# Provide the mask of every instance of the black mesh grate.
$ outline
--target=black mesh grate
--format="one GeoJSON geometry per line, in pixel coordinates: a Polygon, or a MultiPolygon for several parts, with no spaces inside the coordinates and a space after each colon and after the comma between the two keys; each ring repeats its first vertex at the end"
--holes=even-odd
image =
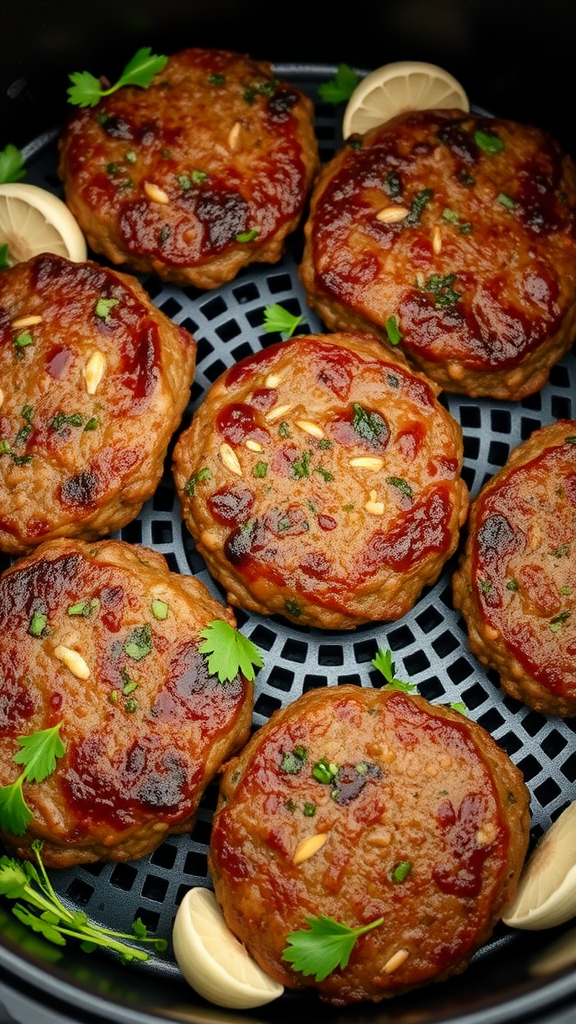
{"type": "MultiPolygon", "coordinates": [[[[452,606],[450,580],[457,561],[453,558],[434,587],[425,589],[413,610],[398,622],[363,626],[344,634],[298,627],[278,617],[268,618],[238,610],[238,626],[263,650],[266,666],[257,675],[254,726],[261,726],[274,711],[313,687],[340,685],[379,686],[384,681],[370,663],[379,647],[389,647],[393,653],[398,677],[411,679],[423,696],[434,702],[465,702],[470,717],[485,727],[523,772],[532,795],[531,811],[534,838],[547,828],[573,796],[576,777],[575,722],[543,717],[502,693],[496,674],[483,668],[469,652],[465,624],[452,606]]],[[[321,332],[324,326],[306,306],[297,271],[303,243],[298,233],[279,265],[254,265],[218,291],[208,293],[166,285],[153,275],[140,278],[158,307],[193,334],[198,342],[197,367],[191,400],[182,428],[212,383],[230,364],[280,339],[262,329],[264,306],[274,302],[305,318],[298,332],[321,332]]],[[[170,939],[174,915],[188,887],[207,884],[207,848],[217,793],[214,783],[208,788],[192,836],[170,837],[151,857],[128,864],[105,863],[56,872],[53,881],[60,894],[98,921],[123,930],[138,915],[151,931],[170,939]]],[[[515,404],[443,394],[441,399],[463,428],[465,444],[464,477],[473,496],[505,462],[511,450],[537,428],[559,418],[576,418],[576,355],[573,349],[554,369],[543,391],[515,404]]],[[[172,570],[197,575],[214,595],[223,600],[223,592],[210,577],[182,521],[171,478],[169,452],[163,481],[139,517],[116,536],[152,547],[164,554],[172,570]]],[[[341,142],[339,114],[318,102],[317,84],[326,79],[326,68],[279,66],[277,70],[300,85],[315,101],[322,162],[330,158],[341,142]]],[[[25,152],[30,181],[62,194],[56,175],[56,134],[55,130],[34,141],[25,152]]],[[[170,956],[151,960],[143,970],[169,975],[178,969],[170,956]]],[[[8,565],[8,558],[0,556],[0,570],[8,565]]]]}

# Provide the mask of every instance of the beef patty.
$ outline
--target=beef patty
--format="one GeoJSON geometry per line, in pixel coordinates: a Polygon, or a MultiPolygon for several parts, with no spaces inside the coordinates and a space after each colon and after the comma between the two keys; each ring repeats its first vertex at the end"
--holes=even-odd
{"type": "Polygon", "coordinates": [[[144,502],[152,496],[161,477],[168,445],[188,402],[195,365],[196,343],[187,331],[175,324],[155,306],[136,279],[92,262],[77,263],[47,253],[0,273],[0,549],[18,556],[49,537],[65,535],[92,539],[119,528],[136,517],[144,502]]]}
{"type": "Polygon", "coordinates": [[[286,237],[298,224],[319,160],[311,100],[297,88],[278,79],[269,63],[224,50],[192,48],[173,55],[148,88],[123,87],[90,109],[77,109],[69,118],[60,137],[59,173],[64,183],[66,202],[78,220],[93,251],[138,271],[153,271],[166,280],[209,290],[234,277],[243,266],[255,261],[276,262],[282,254],[286,237]]]}
{"type": "Polygon", "coordinates": [[[576,313],[576,249],[575,240],[576,170],[572,160],[546,131],[511,121],[453,110],[429,110],[401,114],[361,136],[352,136],[319,175],[311,200],[301,272],[309,305],[319,312],[329,330],[371,330],[384,342],[398,345],[411,362],[446,390],[515,401],[542,388],[552,366],[573,344],[576,313]]]}
{"type": "Polygon", "coordinates": [[[561,420],[536,430],[510,454],[507,464],[485,485],[471,506],[468,533],[459,568],[453,578],[454,605],[462,611],[467,624],[471,651],[485,664],[498,671],[504,691],[538,711],[567,717],[576,715],[576,420],[561,420]]]}
{"type": "Polygon", "coordinates": [[[386,998],[463,971],[475,949],[488,940],[509,899],[514,895],[529,838],[529,795],[520,772],[484,729],[458,712],[397,691],[347,685],[308,692],[275,714],[225,767],[211,837],[208,866],[227,924],[265,971],[290,989],[315,989],[323,1000],[338,1005],[386,998]],[[351,929],[362,928],[382,918],[384,922],[356,939],[347,967],[336,968],[322,981],[303,973],[284,959],[290,933],[309,929],[310,919],[324,915],[351,929]]]}
{"type": "Polygon", "coordinates": [[[18,857],[34,857],[30,847],[34,838],[44,841],[42,856],[47,867],[65,867],[98,860],[124,861],[139,858],[154,850],[166,836],[191,830],[202,794],[223,761],[249,738],[252,711],[252,684],[239,675],[225,683],[209,673],[205,657],[198,651],[198,633],[214,619],[236,624],[230,609],[216,602],[198,579],[170,572],[162,554],[112,539],[89,543],[61,538],[45,543],[4,572],[0,580],[0,787],[12,784],[22,771],[13,756],[22,749],[16,740],[60,725],[59,735],[66,749],[45,781],[23,783],[23,795],[33,817],[22,835],[2,829],[3,844],[18,857]]]}
{"type": "Polygon", "coordinates": [[[460,426],[438,401],[436,387],[385,351],[375,337],[342,333],[300,336],[270,346],[234,364],[212,385],[193,417],[190,427],[181,433],[174,450],[174,476],[185,522],[212,574],[226,589],[229,602],[265,614],[279,613],[299,624],[347,629],[367,621],[398,618],[413,606],[424,586],[433,582],[456,547],[468,507],[468,491],[461,477],[462,437],[460,426]]]}

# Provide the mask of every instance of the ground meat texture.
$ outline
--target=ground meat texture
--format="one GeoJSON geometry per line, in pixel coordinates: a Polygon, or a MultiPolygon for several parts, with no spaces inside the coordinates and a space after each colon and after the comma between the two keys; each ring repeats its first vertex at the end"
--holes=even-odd
{"type": "Polygon", "coordinates": [[[228,925],[266,972],[291,989],[315,989],[323,1000],[338,1005],[386,998],[463,971],[474,951],[487,940],[514,892],[527,849],[529,830],[529,795],[520,772],[482,727],[455,711],[397,691],[345,686],[310,691],[274,715],[225,767],[211,837],[208,867],[228,925]],[[345,969],[336,968],[322,983],[294,969],[283,957],[289,933],[307,928],[307,918],[324,915],[355,929],[384,917],[384,923],[358,938],[345,969]]]}
{"type": "Polygon", "coordinates": [[[226,589],[229,602],[265,614],[281,614],[299,624],[342,629],[373,620],[397,619],[413,606],[425,584],[433,583],[456,547],[468,507],[468,491],[461,477],[462,437],[459,425],[437,400],[437,388],[383,349],[377,339],[363,334],[303,335],[269,346],[229,368],[212,386],[174,448],[174,476],[185,522],[212,574],[226,589]]]}
{"type": "Polygon", "coordinates": [[[59,734],[67,750],[52,773],[42,782],[23,784],[23,796],[34,817],[22,836],[2,831],[3,844],[18,857],[35,859],[30,845],[35,838],[44,841],[42,857],[48,867],[66,867],[99,860],[125,861],[143,857],[156,848],[167,835],[190,832],[202,794],[224,760],[248,739],[253,705],[252,684],[239,675],[225,684],[209,673],[205,658],[198,650],[200,631],[215,618],[236,625],[230,609],[216,601],[198,579],[170,572],[163,556],[144,547],[110,539],[92,543],[58,538],[43,545],[5,571],[0,581],[0,787],[14,783],[22,768],[12,758],[21,749],[16,739],[62,723],[59,734]]]}
{"type": "Polygon", "coordinates": [[[0,549],[16,556],[53,536],[76,536],[90,540],[120,528],[137,516],[144,502],[152,496],[161,477],[168,445],[188,402],[195,365],[196,343],[187,331],[175,324],[153,304],[137,279],[91,262],[77,263],[47,253],[2,272],[0,282],[0,549]]]}
{"type": "Polygon", "coordinates": [[[312,195],[301,274],[309,304],[332,330],[372,330],[385,343],[398,344],[411,362],[448,391],[515,401],[542,388],[552,367],[569,349],[574,338],[576,313],[576,249],[575,240],[576,168],[554,139],[540,129],[506,120],[447,110],[403,113],[361,136],[352,136],[320,173],[312,195]]]}
{"type": "Polygon", "coordinates": [[[167,281],[209,289],[233,278],[241,268],[255,261],[276,262],[282,255],[286,237],[298,225],[319,161],[311,100],[297,88],[277,79],[269,62],[253,60],[246,55],[220,50],[193,48],[173,55],[148,88],[126,87],[101,100],[95,108],[75,110],[60,135],[59,177],[63,178],[66,202],[79,222],[93,251],[138,271],[153,271],[167,281]]]}
{"type": "Polygon", "coordinates": [[[538,429],[512,452],[506,465],[486,484],[471,506],[467,539],[458,570],[453,577],[454,602],[466,619],[471,651],[485,664],[498,671],[503,690],[541,713],[570,717],[576,715],[576,420],[561,420],[538,429]]]}

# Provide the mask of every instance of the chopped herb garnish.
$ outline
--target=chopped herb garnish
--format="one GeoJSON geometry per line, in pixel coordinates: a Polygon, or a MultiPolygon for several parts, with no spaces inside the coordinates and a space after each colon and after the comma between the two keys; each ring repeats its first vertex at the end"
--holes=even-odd
{"type": "Polygon", "coordinates": [[[411,871],[412,865],[410,861],[399,861],[394,867],[391,876],[392,882],[396,884],[401,883],[404,881],[411,871]]]}
{"type": "Polygon", "coordinates": [[[502,205],[511,210],[515,209],[516,205],[515,201],[509,196],[506,193],[500,192],[497,197],[497,201],[502,205]]]}
{"type": "Polygon", "coordinates": [[[64,425],[78,426],[82,426],[83,422],[83,417],[81,413],[65,414],[63,412],[59,411],[53,418],[50,424],[51,429],[56,431],[61,429],[64,425]]]}
{"type": "Polygon", "coordinates": [[[146,624],[134,628],[129,635],[124,643],[123,648],[126,654],[134,660],[139,661],[151,653],[152,649],[152,635],[150,626],[146,624]]]}
{"type": "Polygon", "coordinates": [[[81,107],[96,106],[100,99],[127,85],[133,85],[147,88],[151,83],[155,75],[163,70],[168,60],[166,56],[153,55],[150,47],[139,49],[123,70],[119,80],[108,88],[102,88],[101,81],[88,72],[76,72],[69,75],[72,86],[68,88],[68,102],[81,107]]]}
{"type": "Polygon", "coordinates": [[[117,298],[110,298],[106,299],[101,297],[97,301],[95,305],[95,315],[104,320],[108,321],[112,309],[117,305],[118,305],[120,300],[117,298]]]}
{"type": "Polygon", "coordinates": [[[402,478],[390,476],[386,478],[386,482],[400,491],[405,497],[412,498],[413,494],[413,490],[407,481],[402,478]]]}
{"type": "Polygon", "coordinates": [[[377,441],[385,426],[383,418],[376,412],[369,412],[357,403],[353,403],[354,416],[352,424],[353,428],[359,436],[371,444],[373,444],[377,441]]]}
{"type": "Polygon", "coordinates": [[[392,315],[386,321],[385,326],[389,342],[393,345],[397,345],[401,341],[403,336],[398,324],[397,316],[392,315]]]}
{"type": "Polygon", "coordinates": [[[482,593],[487,594],[492,591],[493,587],[492,583],[488,580],[481,580],[479,583],[479,588],[482,593]]]}
{"type": "Polygon", "coordinates": [[[253,475],[257,478],[262,478],[266,477],[268,469],[268,463],[261,461],[257,461],[254,466],[253,471],[253,475]]]}
{"type": "Polygon", "coordinates": [[[256,239],[260,233],[260,229],[255,228],[248,231],[239,233],[236,237],[236,241],[243,243],[248,243],[256,239]]]}
{"type": "Polygon", "coordinates": [[[66,613],[70,616],[76,616],[89,617],[93,611],[100,607],[100,600],[96,598],[79,601],[69,606],[66,613]]]}
{"type": "Polygon", "coordinates": [[[146,928],[139,917],[132,923],[132,934],[113,931],[91,922],[84,912],[66,908],[55,892],[45,870],[41,858],[42,841],[33,840],[31,846],[36,858],[38,869],[30,860],[22,861],[4,856],[0,858],[0,894],[8,899],[20,901],[13,906],[12,911],[19,921],[54,944],[61,947],[66,945],[68,936],[78,940],[83,951],[89,953],[99,946],[118,954],[123,964],[135,960],[145,961],[150,957],[146,951],[130,945],[125,940],[151,943],[159,953],[167,949],[167,941],[162,938],[148,937],[146,928]]]}
{"type": "Polygon", "coordinates": [[[490,155],[494,155],[502,151],[504,144],[495,134],[484,132],[480,130],[476,130],[473,134],[474,141],[483,151],[490,155]]]}
{"type": "Polygon", "coordinates": [[[384,190],[390,198],[398,198],[401,194],[401,181],[397,172],[393,171],[387,171],[384,181],[384,190]]]}
{"type": "Polygon", "coordinates": [[[306,922],[309,928],[291,932],[287,936],[287,945],[282,954],[282,959],[292,964],[294,969],[304,975],[314,974],[316,982],[321,982],[338,967],[343,970],[347,966],[352,951],[359,936],[372,930],[383,923],[384,918],[380,917],[367,925],[353,929],[324,915],[316,917],[306,916],[306,922]]]}
{"type": "Polygon", "coordinates": [[[160,599],[156,599],[152,601],[151,608],[152,613],[155,619],[160,620],[165,620],[168,616],[169,608],[168,603],[160,599]]]}
{"type": "Polygon", "coordinates": [[[433,274],[426,280],[425,289],[433,294],[435,298],[434,303],[437,308],[454,306],[461,297],[461,294],[451,287],[458,276],[455,272],[447,275],[433,274]]]}
{"type": "Polygon", "coordinates": [[[564,438],[565,442],[571,444],[576,445],[576,435],[571,435],[573,436],[568,436],[564,438]]]}
{"type": "Polygon", "coordinates": [[[41,782],[55,771],[56,759],[64,755],[66,748],[59,735],[62,721],[52,727],[28,735],[16,737],[21,749],[13,757],[13,762],[25,767],[14,783],[0,788],[0,826],[15,835],[23,835],[33,816],[26,803],[22,791],[24,782],[41,782]]]}
{"type": "Polygon", "coordinates": [[[48,621],[46,614],[36,611],[34,611],[31,616],[28,631],[29,634],[36,637],[40,637],[45,629],[48,621]]]}
{"type": "Polygon", "coordinates": [[[517,579],[514,577],[509,580],[506,585],[506,588],[511,591],[518,591],[519,585],[517,579]]]}
{"type": "Polygon", "coordinates": [[[299,774],[307,759],[307,752],[305,748],[301,746],[296,746],[294,750],[283,754],[281,764],[281,770],[288,774],[299,774]]]}
{"type": "Polygon", "coordinates": [[[310,469],[311,451],[307,450],[302,453],[299,459],[296,459],[291,465],[292,475],[296,478],[310,477],[310,469]]]}
{"type": "Polygon", "coordinates": [[[392,658],[392,652],[388,649],[379,649],[371,663],[384,677],[389,688],[408,693],[417,692],[417,687],[413,684],[401,680],[395,677],[395,664],[392,658]]]}
{"type": "Polygon", "coordinates": [[[459,173],[459,177],[462,183],[469,187],[474,186],[476,182],[474,178],[466,168],[462,168],[459,173]]]}
{"type": "Polygon", "coordinates": [[[9,252],[9,248],[7,243],[2,243],[0,246],[0,269],[4,269],[10,267],[9,252]]]}
{"type": "Polygon", "coordinates": [[[9,142],[4,149],[0,151],[0,183],[9,183],[16,182],[23,178],[26,174],[24,157],[21,151],[14,145],[9,142]]]}
{"type": "Polygon", "coordinates": [[[331,784],[338,772],[338,765],[328,762],[324,757],[313,765],[312,772],[313,777],[322,784],[331,784]]]}
{"type": "Polygon", "coordinates": [[[211,471],[208,467],[204,467],[190,477],[184,487],[184,493],[189,497],[194,497],[196,484],[210,479],[211,475],[211,471]]]}
{"type": "Polygon", "coordinates": [[[333,474],[321,466],[317,466],[316,470],[323,478],[325,482],[330,482],[335,479],[333,474]]]}
{"type": "Polygon", "coordinates": [[[167,241],[171,233],[169,225],[164,225],[160,230],[158,234],[158,239],[160,245],[167,241]]]}
{"type": "Polygon", "coordinates": [[[413,224],[419,222],[421,214],[433,195],[432,189],[428,188],[424,188],[417,193],[411,203],[410,208],[410,212],[405,219],[405,223],[413,224]]]}
{"type": "Polygon", "coordinates": [[[211,73],[208,77],[208,84],[220,87],[224,85],[226,80],[224,73],[211,73]]]}
{"type": "Polygon", "coordinates": [[[303,315],[298,316],[291,313],[278,303],[265,306],[264,315],[263,327],[266,332],[279,332],[282,336],[285,341],[293,335],[297,327],[304,319],[303,315]]]}
{"type": "Polygon", "coordinates": [[[96,429],[99,425],[99,420],[97,416],[92,416],[87,422],[84,427],[84,431],[91,431],[96,429]]]}
{"type": "Polygon", "coordinates": [[[14,339],[14,345],[17,350],[19,355],[21,350],[29,346],[34,345],[34,340],[32,335],[29,330],[25,330],[17,335],[14,339]]]}
{"type": "Polygon", "coordinates": [[[549,622],[550,629],[554,632],[559,632],[563,625],[569,617],[571,613],[567,610],[561,612],[557,615],[552,618],[549,622]]]}
{"type": "Polygon", "coordinates": [[[551,557],[559,558],[563,557],[569,553],[570,548],[569,544],[565,543],[555,550],[550,552],[551,557]]]}
{"type": "Polygon", "coordinates": [[[312,802],[306,801],[303,807],[303,812],[304,816],[309,817],[313,817],[316,812],[316,804],[312,802]]]}
{"type": "Polygon", "coordinates": [[[288,598],[285,605],[287,612],[294,617],[299,617],[302,610],[296,600],[292,598],[288,598]]]}
{"type": "Polygon", "coordinates": [[[202,170],[194,169],[192,172],[192,182],[195,184],[199,184],[205,181],[208,176],[208,172],[202,170]]]}
{"type": "Polygon", "coordinates": [[[335,105],[347,101],[360,81],[359,75],[347,63],[340,63],[333,78],[318,87],[318,93],[322,101],[335,105]]]}
{"type": "Polygon", "coordinates": [[[281,421],[279,425],[278,432],[281,437],[291,437],[289,426],[286,421],[281,421]]]}
{"type": "Polygon", "coordinates": [[[222,620],[212,620],[199,634],[203,641],[198,648],[201,653],[206,655],[209,673],[217,676],[221,683],[233,680],[240,672],[249,682],[255,678],[255,673],[254,669],[262,667],[264,663],[261,655],[255,644],[228,623],[222,620]]]}

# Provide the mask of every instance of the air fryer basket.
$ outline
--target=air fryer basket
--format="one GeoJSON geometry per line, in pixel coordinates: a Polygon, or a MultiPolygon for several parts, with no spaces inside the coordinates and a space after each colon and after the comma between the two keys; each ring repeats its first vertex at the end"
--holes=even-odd
{"type": "MultiPolygon", "coordinates": [[[[501,925],[462,976],[391,1001],[336,1011],[313,999],[292,993],[249,1014],[217,1009],[196,996],[181,978],[171,948],[142,965],[123,966],[107,954],[86,956],[70,944],[63,953],[25,929],[11,914],[9,904],[0,904],[0,998],[15,1020],[33,1024],[74,1021],[147,1022],[268,1022],[282,1024],[298,1012],[315,1015],[320,1021],[385,1024],[451,1021],[488,1024],[512,1020],[563,1021],[567,1001],[576,991],[575,956],[567,966],[554,959],[548,964],[548,947],[576,947],[576,932],[565,926],[543,933],[515,932],[501,925]]],[[[532,838],[534,842],[576,795],[575,721],[543,716],[503,694],[496,674],[485,669],[469,652],[465,625],[451,602],[451,576],[457,560],[455,555],[434,587],[425,589],[412,611],[396,622],[361,626],[350,632],[321,631],[237,609],[238,627],[261,648],[265,664],[256,677],[254,727],[262,725],[274,711],[313,687],[344,685],[381,686],[384,680],[371,664],[378,647],[391,649],[399,678],[409,679],[430,702],[465,702],[470,717],[482,724],[521,770],[531,793],[532,838]]],[[[230,364],[280,339],[263,330],[264,307],[275,302],[304,317],[298,333],[323,332],[322,322],[307,307],[297,273],[303,238],[298,231],[280,264],[251,266],[224,287],[208,292],[164,284],[155,275],[141,276],[142,283],[162,312],[189,330],[198,342],[196,374],[183,428],[211,385],[230,364]]],[[[188,887],[211,884],[207,872],[207,847],[217,790],[214,782],[206,794],[192,835],[168,838],[149,858],[129,863],[101,863],[52,872],[52,881],[63,900],[111,928],[126,930],[138,916],[153,933],[170,939],[175,912],[188,887]]],[[[576,418],[576,354],[573,349],[553,370],[544,390],[515,404],[444,393],[440,398],[462,426],[464,438],[464,476],[472,495],[504,464],[510,452],[536,428],[561,418],[576,418]]],[[[127,541],[147,545],[162,553],[173,571],[195,575],[222,601],[225,594],[209,575],[182,520],[172,481],[169,452],[162,482],[138,518],[116,535],[127,541]]],[[[341,110],[321,103],[317,89],[336,69],[322,65],[276,65],[277,74],[303,88],[315,101],[317,133],[324,163],[341,144],[341,110]]],[[[26,146],[26,180],[62,194],[56,174],[57,127],[26,146]]],[[[8,565],[8,558],[0,555],[0,571],[8,565]]]]}

